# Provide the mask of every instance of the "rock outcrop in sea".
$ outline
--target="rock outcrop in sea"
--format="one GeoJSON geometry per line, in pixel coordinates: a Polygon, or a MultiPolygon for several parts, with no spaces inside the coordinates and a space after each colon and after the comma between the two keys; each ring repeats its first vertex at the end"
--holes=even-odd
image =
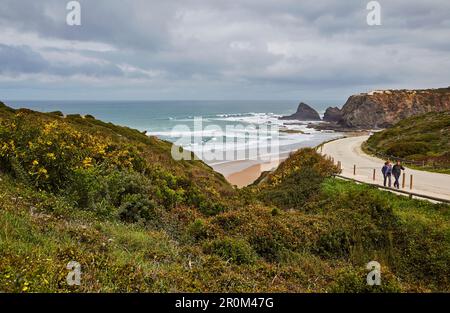
{"type": "Polygon", "coordinates": [[[320,116],[317,111],[305,103],[301,102],[298,107],[296,113],[292,114],[292,115],[280,117],[281,120],[291,120],[310,121],[319,121],[321,120],[320,116]]]}

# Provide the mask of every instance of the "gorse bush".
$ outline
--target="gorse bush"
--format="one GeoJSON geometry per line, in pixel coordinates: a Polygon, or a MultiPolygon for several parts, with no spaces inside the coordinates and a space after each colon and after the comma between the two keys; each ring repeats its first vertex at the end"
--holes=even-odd
{"type": "Polygon", "coordinates": [[[119,169],[129,169],[142,170],[142,157],[132,146],[124,145],[118,145],[102,138],[79,131],[63,122],[52,121],[30,124],[25,112],[18,112],[12,120],[2,121],[0,128],[0,141],[2,145],[0,149],[0,156],[3,167],[12,171],[16,176],[24,175],[17,170],[17,166],[28,174],[28,178],[36,187],[54,191],[58,191],[71,183],[75,171],[81,169],[88,169],[97,165],[105,165],[119,169]]]}

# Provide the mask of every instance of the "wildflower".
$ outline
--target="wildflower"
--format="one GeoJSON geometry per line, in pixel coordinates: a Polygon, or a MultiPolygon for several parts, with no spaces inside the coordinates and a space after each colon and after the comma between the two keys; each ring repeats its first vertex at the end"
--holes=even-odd
{"type": "Polygon", "coordinates": [[[23,287],[22,290],[24,292],[28,291],[29,289],[29,282],[25,282],[23,287]]]}
{"type": "Polygon", "coordinates": [[[47,153],[47,157],[52,160],[56,160],[55,154],[53,153],[47,153]]]}
{"type": "Polygon", "coordinates": [[[44,134],[48,135],[51,131],[57,127],[57,122],[55,121],[53,122],[51,122],[44,125],[44,134]]]}
{"type": "Polygon", "coordinates": [[[35,166],[39,165],[39,162],[36,160],[35,159],[32,163],[34,167],[35,166]]]}
{"type": "Polygon", "coordinates": [[[86,169],[87,168],[92,166],[92,158],[88,157],[86,157],[83,161],[83,165],[86,169]]]}

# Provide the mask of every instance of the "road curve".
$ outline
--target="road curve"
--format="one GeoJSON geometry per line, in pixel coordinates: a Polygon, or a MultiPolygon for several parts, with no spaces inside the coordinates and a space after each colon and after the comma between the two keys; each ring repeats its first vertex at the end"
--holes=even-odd
{"type": "MultiPolygon", "coordinates": [[[[322,149],[322,154],[333,158],[336,164],[339,160],[342,165],[342,176],[355,179],[366,182],[382,185],[383,181],[381,170],[384,160],[365,154],[361,148],[362,143],[367,140],[370,136],[359,136],[340,139],[325,144],[322,149]],[[373,172],[374,168],[376,174],[375,181],[373,181],[373,172]],[[355,164],[356,166],[356,175],[353,174],[355,164]]],[[[406,175],[405,186],[403,190],[413,192],[418,194],[431,196],[450,200],[450,175],[416,170],[410,169],[404,166],[406,170],[404,171],[406,175]],[[413,174],[413,188],[410,190],[410,175],[413,174]]],[[[402,189],[402,177],[400,177],[400,189],[402,189]]]]}

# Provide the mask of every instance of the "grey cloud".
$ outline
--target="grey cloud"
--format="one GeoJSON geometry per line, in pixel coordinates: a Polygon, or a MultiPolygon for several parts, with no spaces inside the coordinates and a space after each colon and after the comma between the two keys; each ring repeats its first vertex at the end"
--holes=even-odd
{"type": "Polygon", "coordinates": [[[66,76],[82,75],[94,77],[125,77],[126,75],[118,66],[108,63],[98,64],[69,65],[60,63],[54,64],[44,59],[39,53],[33,51],[30,47],[24,46],[8,46],[0,43],[0,73],[16,75],[23,74],[44,74],[68,77],[66,76]]]}
{"type": "Polygon", "coordinates": [[[38,54],[26,47],[13,47],[5,45],[0,43],[0,73],[36,73],[40,72],[44,70],[48,67],[48,63],[38,54]]]}

